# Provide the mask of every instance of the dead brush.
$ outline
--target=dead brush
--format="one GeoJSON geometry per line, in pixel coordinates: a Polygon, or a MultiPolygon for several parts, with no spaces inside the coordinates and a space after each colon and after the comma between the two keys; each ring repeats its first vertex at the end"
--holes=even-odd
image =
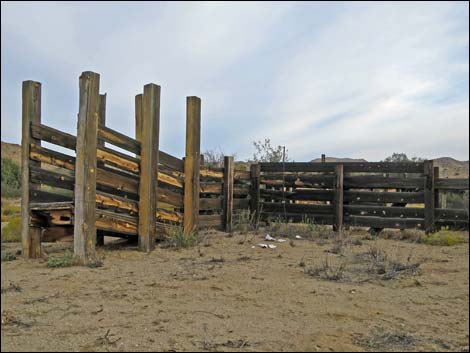
{"type": "Polygon", "coordinates": [[[342,262],[336,265],[332,265],[330,261],[328,255],[324,262],[318,266],[312,266],[304,267],[304,273],[312,277],[332,281],[341,281],[344,277],[344,272],[346,267],[346,263],[342,262]]]}

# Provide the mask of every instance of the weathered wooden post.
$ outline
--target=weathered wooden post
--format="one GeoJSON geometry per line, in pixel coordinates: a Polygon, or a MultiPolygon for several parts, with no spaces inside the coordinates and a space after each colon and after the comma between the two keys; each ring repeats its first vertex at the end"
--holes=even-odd
{"type": "Polygon", "coordinates": [[[200,136],[201,114],[201,100],[197,96],[187,97],[186,108],[186,150],[184,162],[185,181],[184,186],[184,234],[187,236],[197,231],[199,210],[200,176],[200,136]]]}
{"type": "Polygon", "coordinates": [[[425,217],[425,232],[428,234],[433,232],[435,227],[435,198],[434,191],[435,193],[434,183],[434,179],[433,160],[425,160],[424,163],[425,187],[424,191],[425,217]]]}
{"type": "Polygon", "coordinates": [[[326,162],[326,158],[325,154],[322,154],[321,157],[321,162],[324,163],[326,162]]]}
{"type": "MultiPolygon", "coordinates": [[[[105,94],[100,94],[99,99],[99,113],[98,122],[99,126],[106,126],[106,99],[107,95],[105,94]]],[[[104,244],[104,236],[101,231],[97,231],[97,240],[96,245],[99,246],[103,246],[104,244]]],[[[105,142],[102,138],[98,138],[97,146],[100,147],[105,147],[105,142]]],[[[105,164],[101,161],[97,161],[97,167],[101,167],[105,164]]]]}
{"type": "Polygon", "coordinates": [[[76,152],[74,206],[74,252],[76,261],[80,264],[85,264],[95,258],[96,228],[95,204],[96,198],[97,138],[100,104],[99,85],[100,75],[93,72],[83,72],[80,78],[80,98],[78,120],[76,152]]]}
{"type": "Polygon", "coordinates": [[[26,258],[39,258],[41,255],[41,228],[30,226],[30,189],[39,189],[40,185],[30,184],[30,165],[37,164],[40,168],[40,162],[34,162],[29,160],[30,156],[30,146],[31,144],[40,146],[40,141],[31,137],[31,122],[41,123],[41,83],[33,81],[24,81],[22,87],[22,134],[21,177],[21,230],[23,254],[26,258]]]}
{"type": "MultiPolygon", "coordinates": [[[[161,90],[160,86],[153,84],[146,84],[144,88],[142,103],[141,153],[140,166],[139,205],[139,223],[138,230],[140,250],[149,252],[155,248],[156,228],[157,187],[158,169],[159,147],[160,98],[160,94],[161,90]]],[[[137,125],[138,123],[136,118],[136,131],[138,131],[137,125]]]]}
{"type": "Polygon", "coordinates": [[[142,107],[143,95],[139,94],[135,96],[135,138],[137,141],[141,141],[142,127],[142,107]]]}
{"type": "Polygon", "coordinates": [[[223,196],[223,206],[224,228],[227,233],[232,233],[233,202],[234,180],[234,160],[233,156],[224,156],[224,173],[223,196]]]}
{"type": "MultiPolygon", "coordinates": [[[[446,191],[442,191],[440,197],[441,195],[441,201],[440,208],[447,208],[447,193],[446,191]]],[[[442,175],[443,178],[447,178],[448,176],[448,169],[444,167],[442,175]]]]}
{"type": "Polygon", "coordinates": [[[250,209],[251,217],[256,227],[258,221],[260,217],[259,212],[260,212],[259,208],[260,194],[260,166],[257,162],[256,164],[250,164],[250,176],[251,180],[250,191],[250,209]]]}
{"type": "Polygon", "coordinates": [[[334,200],[335,210],[334,225],[333,227],[335,231],[341,231],[343,227],[343,203],[344,199],[343,197],[344,193],[343,190],[344,168],[344,164],[337,164],[335,168],[335,187],[334,200]]]}

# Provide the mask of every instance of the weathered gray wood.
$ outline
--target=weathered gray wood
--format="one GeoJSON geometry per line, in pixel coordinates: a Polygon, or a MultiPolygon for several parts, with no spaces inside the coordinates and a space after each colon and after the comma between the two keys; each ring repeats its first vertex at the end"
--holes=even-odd
{"type": "Polygon", "coordinates": [[[101,140],[105,141],[123,149],[136,154],[139,155],[141,147],[139,141],[125,135],[117,131],[103,125],[99,125],[98,136],[101,140]]]}
{"type": "Polygon", "coordinates": [[[198,228],[198,229],[210,227],[213,228],[222,228],[224,223],[223,220],[223,215],[217,214],[215,215],[199,215],[198,228]]]}
{"type": "Polygon", "coordinates": [[[66,169],[66,170],[73,171],[75,170],[75,157],[67,155],[63,153],[57,152],[34,144],[30,144],[30,148],[29,153],[30,154],[29,158],[33,161],[39,162],[66,169]]]}
{"type": "Polygon", "coordinates": [[[460,191],[469,190],[469,179],[452,179],[440,178],[436,180],[435,181],[435,188],[441,190],[460,191]]]}
{"type": "Polygon", "coordinates": [[[259,218],[259,212],[260,190],[260,166],[257,162],[257,164],[251,164],[250,167],[251,180],[250,189],[250,210],[251,218],[256,222],[259,218]]]}
{"type": "Polygon", "coordinates": [[[287,204],[267,202],[260,202],[260,205],[262,205],[262,210],[266,212],[284,212],[284,204],[285,206],[286,212],[290,213],[321,214],[334,214],[334,209],[333,205],[317,204],[287,204]]]}
{"type": "Polygon", "coordinates": [[[405,178],[391,177],[387,177],[375,175],[368,175],[364,176],[344,176],[344,188],[378,188],[403,189],[401,188],[409,189],[424,190],[425,178],[423,177],[405,178]]]}
{"type": "Polygon", "coordinates": [[[29,195],[30,201],[35,203],[42,202],[48,203],[49,202],[53,202],[72,201],[73,197],[73,195],[67,196],[63,194],[48,192],[39,189],[35,189],[31,188],[32,184],[30,184],[30,190],[29,195]]]}
{"type": "MultiPolygon", "coordinates": [[[[405,162],[400,163],[394,162],[346,162],[344,163],[340,163],[344,165],[344,172],[362,172],[385,173],[423,173],[423,163],[405,162]]],[[[288,172],[334,172],[335,166],[339,163],[331,162],[320,163],[308,162],[289,162],[284,164],[280,162],[278,163],[260,163],[262,172],[279,172],[283,171],[288,172]]]]}
{"type": "Polygon", "coordinates": [[[43,169],[41,169],[36,166],[30,166],[30,178],[31,182],[37,184],[41,184],[64,189],[70,190],[74,190],[74,184],[75,180],[74,176],[67,175],[43,169]]]}
{"type": "Polygon", "coordinates": [[[234,198],[233,203],[233,208],[234,210],[239,209],[244,209],[249,210],[250,208],[250,199],[246,198],[234,198]]]}
{"type": "Polygon", "coordinates": [[[323,175],[301,174],[284,174],[284,181],[282,174],[265,174],[261,176],[260,183],[270,186],[280,186],[284,185],[290,187],[305,187],[328,188],[333,188],[335,179],[334,175],[323,175]]]}
{"type": "Polygon", "coordinates": [[[139,192],[140,197],[139,204],[139,226],[138,230],[139,238],[139,247],[141,251],[151,252],[155,247],[156,231],[156,211],[158,195],[157,187],[159,148],[160,107],[160,86],[153,84],[146,84],[144,88],[142,107],[141,157],[140,185],[139,192]]]}
{"type": "Polygon", "coordinates": [[[184,188],[184,234],[188,236],[196,231],[198,226],[199,208],[200,178],[200,138],[201,116],[201,101],[199,97],[187,97],[186,108],[186,150],[184,164],[185,179],[184,188]]]}
{"type": "Polygon", "coordinates": [[[39,258],[41,255],[41,228],[30,226],[30,191],[34,191],[39,188],[30,184],[30,165],[34,165],[40,168],[40,163],[30,162],[30,145],[40,145],[40,141],[31,137],[31,123],[40,123],[41,119],[41,83],[32,81],[24,81],[22,87],[22,137],[21,160],[21,183],[22,187],[21,192],[21,231],[23,254],[26,258],[39,258]]]}
{"type": "Polygon", "coordinates": [[[38,140],[40,140],[64,147],[72,150],[76,150],[76,137],[72,135],[42,124],[35,121],[31,123],[31,136],[38,140]]]}
{"type": "Polygon", "coordinates": [[[388,217],[411,218],[419,218],[424,219],[424,208],[400,207],[388,207],[382,206],[360,205],[344,205],[344,213],[345,217],[350,216],[360,216],[383,217],[388,217]]]}
{"type": "Polygon", "coordinates": [[[467,210],[463,209],[452,209],[436,208],[435,217],[438,220],[458,220],[467,221],[468,223],[469,218],[469,214],[467,210]]]}
{"type": "Polygon", "coordinates": [[[356,204],[357,203],[365,203],[363,202],[372,203],[424,203],[424,192],[380,192],[358,191],[354,191],[344,190],[344,201],[356,204]]]}
{"type": "MultiPolygon", "coordinates": [[[[105,94],[100,94],[99,107],[99,113],[98,122],[99,126],[106,126],[106,101],[107,95],[105,94]]],[[[101,139],[98,132],[98,141],[97,145],[100,147],[104,147],[105,143],[105,141],[102,137],[101,139]]]]}
{"type": "Polygon", "coordinates": [[[96,227],[95,223],[96,219],[95,211],[96,191],[97,149],[97,135],[99,112],[99,104],[100,100],[99,93],[99,74],[92,72],[83,72],[80,78],[80,100],[78,118],[75,176],[75,216],[74,239],[74,252],[77,263],[84,264],[94,260],[96,256],[95,250],[96,238],[96,227]]]}
{"type": "Polygon", "coordinates": [[[184,172],[184,162],[180,159],[173,156],[165,152],[161,151],[159,151],[159,163],[166,166],[179,172],[184,172]]]}
{"type": "Polygon", "coordinates": [[[234,160],[233,156],[224,156],[224,198],[223,196],[224,226],[225,230],[228,234],[232,232],[233,203],[234,176],[234,160]]]}
{"type": "Polygon", "coordinates": [[[344,199],[343,188],[344,168],[342,164],[336,165],[335,176],[336,177],[334,195],[335,218],[335,222],[333,227],[335,231],[341,231],[343,226],[343,205],[344,199]]]}
{"type": "Polygon", "coordinates": [[[415,228],[420,229],[424,229],[424,219],[406,218],[388,218],[364,216],[349,216],[345,218],[345,222],[352,226],[368,227],[377,228],[384,228],[413,229],[415,228]]]}
{"type": "Polygon", "coordinates": [[[425,214],[425,229],[426,233],[433,233],[435,226],[435,200],[434,191],[435,193],[434,184],[434,179],[433,160],[428,160],[424,162],[424,173],[426,178],[424,194],[425,214]]]}
{"type": "Polygon", "coordinates": [[[260,189],[260,197],[272,199],[277,200],[284,200],[282,199],[291,200],[299,200],[322,201],[334,201],[334,190],[324,190],[302,189],[295,189],[291,191],[273,190],[267,189],[260,189]]]}
{"type": "Polygon", "coordinates": [[[268,212],[264,210],[261,210],[261,219],[271,221],[289,221],[300,222],[304,223],[307,222],[315,224],[332,225],[334,224],[334,216],[332,211],[331,214],[304,213],[284,213],[283,211],[277,212],[268,212]]]}

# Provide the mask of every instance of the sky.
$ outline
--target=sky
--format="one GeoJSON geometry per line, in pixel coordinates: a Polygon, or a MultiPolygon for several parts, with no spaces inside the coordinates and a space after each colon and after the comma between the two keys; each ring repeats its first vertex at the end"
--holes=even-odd
{"type": "Polygon", "coordinates": [[[146,83],[161,85],[160,149],[179,157],[184,155],[186,96],[198,96],[202,99],[201,150],[218,150],[242,160],[253,157],[253,141],[270,138],[273,144],[285,146],[294,161],[309,161],[321,155],[381,160],[395,152],[431,159],[446,156],[462,160],[469,160],[469,2],[387,3],[274,2],[270,3],[138,2],[34,3],[6,1],[1,3],[1,140],[14,143],[21,142],[21,84],[25,79],[42,82],[42,123],[75,135],[78,109],[78,79],[82,71],[93,71],[101,74],[100,93],[107,93],[107,126],[134,137],[134,96],[142,92],[146,83]]]}

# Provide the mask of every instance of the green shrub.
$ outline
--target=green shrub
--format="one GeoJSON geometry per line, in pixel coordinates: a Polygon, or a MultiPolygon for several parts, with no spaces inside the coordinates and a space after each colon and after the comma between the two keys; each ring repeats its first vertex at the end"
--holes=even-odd
{"type": "Polygon", "coordinates": [[[14,253],[7,251],[2,251],[1,254],[1,262],[8,261],[12,261],[16,259],[16,255],[14,253]]]}
{"type": "Polygon", "coordinates": [[[177,249],[188,248],[192,247],[193,246],[197,243],[197,234],[193,233],[189,235],[188,236],[184,235],[183,227],[179,226],[173,226],[170,230],[169,239],[168,239],[170,247],[177,249]]]}
{"type": "Polygon", "coordinates": [[[48,259],[47,266],[53,268],[58,268],[69,267],[73,265],[74,264],[74,260],[73,255],[70,251],[68,251],[61,257],[51,257],[48,259]]]}
{"type": "Polygon", "coordinates": [[[21,240],[21,216],[10,219],[7,225],[2,229],[1,234],[1,242],[20,242],[21,240]]]}
{"type": "Polygon", "coordinates": [[[7,222],[13,218],[14,218],[21,214],[21,208],[18,206],[9,204],[3,205],[2,203],[1,212],[1,221],[3,222],[7,222]]]}
{"type": "Polygon", "coordinates": [[[10,185],[2,182],[1,185],[1,196],[4,198],[13,198],[20,197],[21,195],[21,188],[17,188],[10,185]]]}
{"type": "Polygon", "coordinates": [[[21,185],[20,167],[17,163],[12,160],[5,158],[1,158],[1,183],[9,185],[14,188],[19,189],[21,185]]]}
{"type": "Polygon", "coordinates": [[[441,232],[425,235],[421,239],[421,243],[428,245],[441,246],[451,246],[464,243],[468,241],[465,235],[455,232],[447,231],[439,231],[441,232]]]}

